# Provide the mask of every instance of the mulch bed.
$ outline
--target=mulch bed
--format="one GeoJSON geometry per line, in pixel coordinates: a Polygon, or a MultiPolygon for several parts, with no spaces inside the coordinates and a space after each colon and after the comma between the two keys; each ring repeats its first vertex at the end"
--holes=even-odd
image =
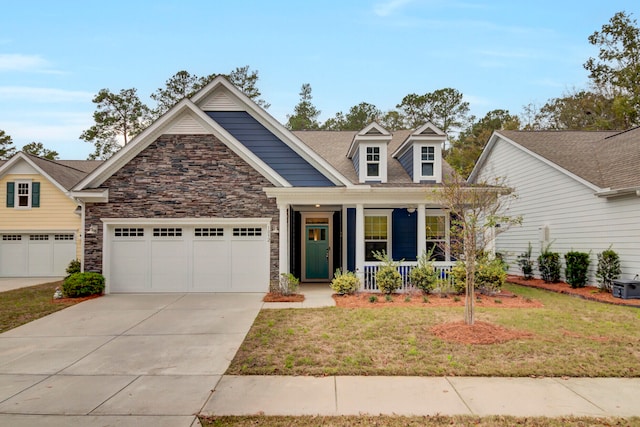
{"type": "Polygon", "coordinates": [[[302,302],[306,299],[303,294],[297,294],[285,295],[274,293],[267,293],[262,300],[265,302],[302,302]]]}
{"type": "Polygon", "coordinates": [[[473,325],[468,325],[461,321],[436,325],[431,330],[432,333],[443,340],[465,344],[483,345],[503,343],[511,340],[532,338],[533,334],[529,332],[507,329],[501,326],[485,322],[476,321],[473,325]]]}
{"type": "Polygon", "coordinates": [[[589,286],[581,288],[573,288],[568,284],[564,282],[551,283],[547,283],[540,279],[525,279],[521,276],[509,275],[506,281],[524,286],[548,290],[555,292],[574,296],[589,300],[607,303],[611,304],[628,306],[640,308],[640,299],[628,299],[616,298],[608,291],[601,290],[600,288],[589,286]]]}
{"type": "Polygon", "coordinates": [[[94,294],[96,295],[85,296],[87,297],[67,298],[57,298],[59,299],[52,298],[52,302],[61,304],[78,303],[88,300],[94,299],[102,296],[102,294],[94,294]]]}

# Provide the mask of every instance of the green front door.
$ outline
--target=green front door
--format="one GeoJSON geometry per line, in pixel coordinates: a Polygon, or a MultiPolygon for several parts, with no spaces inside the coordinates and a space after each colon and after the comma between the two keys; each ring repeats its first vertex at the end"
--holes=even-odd
{"type": "Polygon", "coordinates": [[[305,275],[307,280],[314,280],[323,279],[327,280],[330,278],[329,265],[329,229],[328,225],[306,225],[305,230],[305,275]]]}

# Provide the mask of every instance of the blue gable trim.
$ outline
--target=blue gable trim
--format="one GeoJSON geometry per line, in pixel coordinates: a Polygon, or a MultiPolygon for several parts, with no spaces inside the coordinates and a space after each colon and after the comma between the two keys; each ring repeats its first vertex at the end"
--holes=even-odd
{"type": "Polygon", "coordinates": [[[411,214],[405,209],[394,209],[392,215],[392,253],[394,260],[416,261],[417,257],[417,211],[411,214]]]}
{"type": "Polygon", "coordinates": [[[356,216],[356,208],[347,208],[347,228],[346,232],[347,246],[347,270],[351,271],[355,271],[355,263],[356,241],[356,232],[355,228],[356,216]]]}
{"type": "Polygon", "coordinates": [[[412,179],[414,178],[413,171],[413,151],[414,153],[413,147],[411,147],[399,158],[398,159],[399,161],[408,174],[412,179]]]}
{"type": "Polygon", "coordinates": [[[206,113],[252,152],[293,186],[300,187],[322,187],[335,186],[330,180],[256,120],[246,112],[242,111],[223,112],[219,111],[211,111],[206,113]]]}

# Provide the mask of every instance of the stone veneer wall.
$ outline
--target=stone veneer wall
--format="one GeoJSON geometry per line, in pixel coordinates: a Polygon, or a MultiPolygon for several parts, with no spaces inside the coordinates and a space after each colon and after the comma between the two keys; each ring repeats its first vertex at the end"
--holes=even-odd
{"type": "MultiPolygon", "coordinates": [[[[268,199],[262,189],[274,186],[264,177],[212,135],[163,135],[107,180],[101,187],[109,189],[109,203],[86,203],[85,242],[85,271],[102,272],[103,225],[100,218],[195,218],[199,217],[244,218],[272,217],[271,228],[279,223],[279,213],[274,199],[268,199]],[[86,231],[95,224],[99,233],[87,236],[86,231]]],[[[278,240],[277,236],[270,241],[270,275],[272,280],[278,280],[279,263],[278,240]]]]}

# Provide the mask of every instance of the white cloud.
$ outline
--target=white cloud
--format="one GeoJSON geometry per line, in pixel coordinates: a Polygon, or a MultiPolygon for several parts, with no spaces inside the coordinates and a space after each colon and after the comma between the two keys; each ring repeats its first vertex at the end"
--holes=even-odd
{"type": "Polygon", "coordinates": [[[376,4],[374,7],[374,13],[381,17],[385,17],[390,15],[407,4],[411,3],[414,0],[388,0],[388,1],[381,3],[376,4]]]}
{"type": "Polygon", "coordinates": [[[50,73],[60,73],[51,68],[50,63],[39,55],[9,54],[0,54],[0,72],[5,71],[18,71],[27,72],[50,73]]]}
{"type": "Polygon", "coordinates": [[[4,100],[18,100],[24,102],[51,103],[82,102],[90,102],[94,94],[82,91],[73,91],[51,88],[28,87],[22,86],[0,86],[0,97],[4,100]]]}

